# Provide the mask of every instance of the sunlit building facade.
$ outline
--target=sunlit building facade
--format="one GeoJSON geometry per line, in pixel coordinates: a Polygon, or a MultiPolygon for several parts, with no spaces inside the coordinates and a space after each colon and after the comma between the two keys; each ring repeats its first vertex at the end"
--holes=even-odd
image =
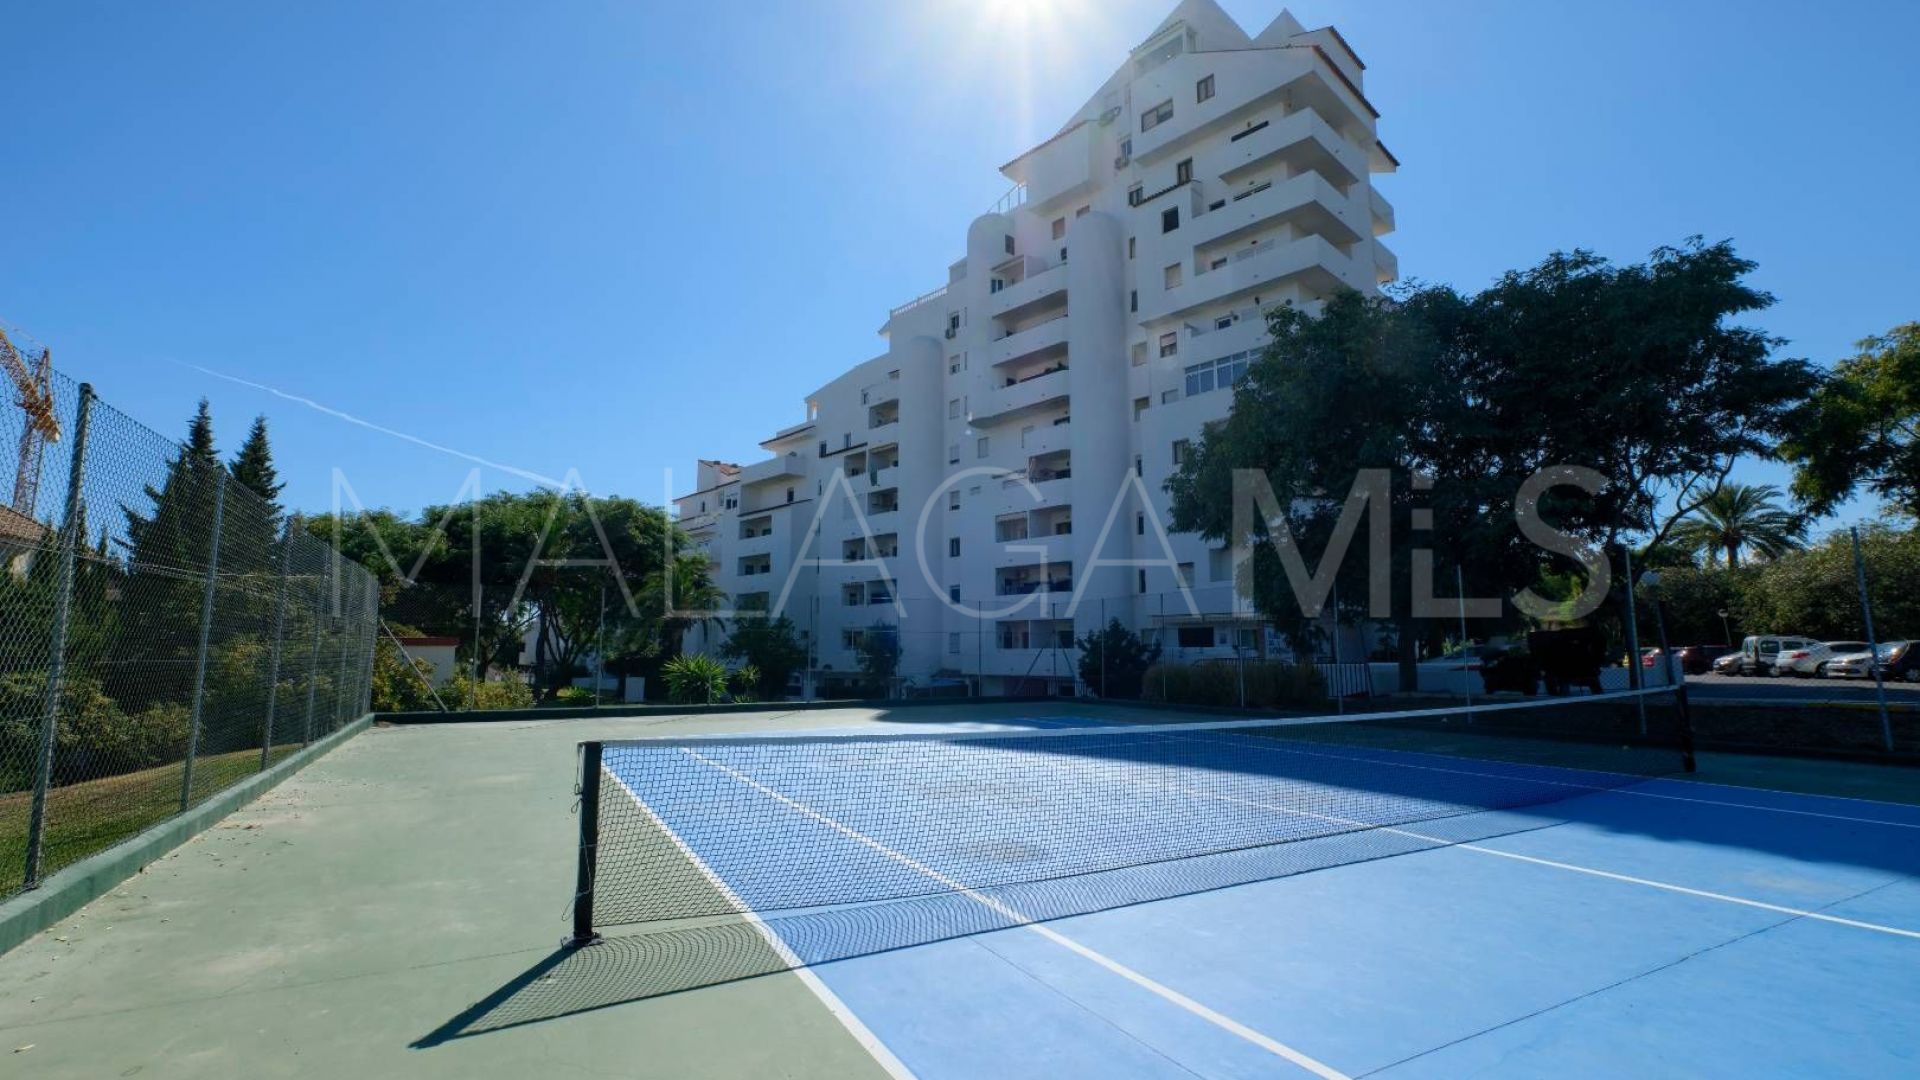
{"type": "MultiPolygon", "coordinates": [[[[1393,211],[1371,182],[1397,165],[1376,134],[1377,113],[1364,95],[1364,64],[1333,27],[1309,30],[1286,11],[1251,37],[1210,0],[1183,2],[1056,134],[1002,167],[1014,190],[966,229],[964,254],[947,267],[945,284],[886,313],[883,350],[807,395],[806,418],[761,443],[769,457],[747,465],[700,461],[695,491],[676,499],[680,523],[713,558],[717,582],[735,606],[789,615],[809,642],[811,693],[845,692],[860,670],[858,647],[868,633],[898,635],[901,676],[910,687],[1060,695],[1076,691],[1074,639],[1116,617],[1183,659],[1269,653],[1279,645],[1253,618],[1235,612],[1228,553],[1192,535],[1166,534],[1166,479],[1206,424],[1228,414],[1234,384],[1267,339],[1263,312],[1279,304],[1310,308],[1339,288],[1372,292],[1396,276],[1396,259],[1380,238],[1393,229],[1393,211]]],[[[688,647],[713,650],[729,625],[716,621],[693,632],[688,647]]]]}

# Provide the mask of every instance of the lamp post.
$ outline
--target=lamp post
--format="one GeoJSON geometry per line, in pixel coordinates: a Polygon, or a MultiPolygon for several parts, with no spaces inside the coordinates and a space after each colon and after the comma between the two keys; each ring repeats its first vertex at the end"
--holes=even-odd
{"type": "Polygon", "coordinates": [[[1717,613],[1722,620],[1723,624],[1723,641],[1727,646],[1732,646],[1732,638],[1729,620],[1729,610],[1725,608],[1720,608],[1717,613]]]}
{"type": "Polygon", "coordinates": [[[1684,681],[1676,679],[1671,648],[1669,644],[1664,614],[1664,598],[1658,591],[1660,577],[1656,571],[1646,571],[1638,580],[1654,600],[1657,629],[1663,662],[1668,682],[1675,688],[1675,701],[1680,723],[1679,736],[1685,773],[1696,772],[1688,697],[1684,681]]]}

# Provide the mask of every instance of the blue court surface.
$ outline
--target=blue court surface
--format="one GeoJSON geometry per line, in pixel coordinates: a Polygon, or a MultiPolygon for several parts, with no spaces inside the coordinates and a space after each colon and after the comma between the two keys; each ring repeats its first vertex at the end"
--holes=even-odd
{"type": "Polygon", "coordinates": [[[1293,755],[1280,767],[1225,734],[1168,767],[1062,741],[1006,772],[1004,744],[923,743],[894,797],[878,798],[831,752],[773,759],[754,743],[676,746],[674,764],[609,757],[608,771],[732,903],[766,916],[760,931],[806,969],[802,976],[890,1071],[924,1077],[1321,1077],[1920,1076],[1920,807],[1529,765],[1470,763],[1396,751],[1330,749],[1293,755]],[[848,947],[846,926],[796,908],[863,903],[912,909],[913,933],[866,948],[848,947]],[[1464,772],[1497,793],[1482,812],[1444,812],[1464,772]],[[1314,863],[1315,848],[1356,842],[1350,832],[1326,836],[1328,822],[1369,825],[1364,853],[1343,848],[1314,863]],[[1170,888],[1166,861],[1196,848],[1218,850],[1170,888]],[[1390,801],[1377,789],[1381,773],[1396,776],[1390,801]]]}

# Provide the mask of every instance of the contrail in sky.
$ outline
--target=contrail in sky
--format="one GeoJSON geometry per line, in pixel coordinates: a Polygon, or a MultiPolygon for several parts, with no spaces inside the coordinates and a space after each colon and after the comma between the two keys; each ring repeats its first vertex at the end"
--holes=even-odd
{"type": "Polygon", "coordinates": [[[438,452],[559,490],[567,490],[565,482],[528,470],[494,461],[365,420],[306,397],[294,394],[260,383],[195,364],[175,361],[183,366],[213,377],[261,391],[349,423],[438,452]]]}

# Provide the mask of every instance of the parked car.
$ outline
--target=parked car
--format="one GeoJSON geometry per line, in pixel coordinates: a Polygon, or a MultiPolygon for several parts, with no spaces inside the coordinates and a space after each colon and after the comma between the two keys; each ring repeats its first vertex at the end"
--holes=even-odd
{"type": "Polygon", "coordinates": [[[1742,652],[1732,651],[1712,661],[1710,670],[1712,674],[1723,676],[1730,676],[1737,675],[1741,664],[1744,658],[1742,652]]]}
{"type": "Polygon", "coordinates": [[[1683,646],[1678,652],[1677,656],[1683,671],[1691,675],[1702,675],[1708,673],[1715,661],[1734,652],[1733,646],[1725,644],[1683,646]]]}
{"type": "Polygon", "coordinates": [[[1872,655],[1865,652],[1835,658],[1828,663],[1827,676],[1837,678],[1872,678],[1874,666],[1879,668],[1880,677],[1885,680],[1920,683],[1920,643],[1905,640],[1880,644],[1878,664],[1872,664],[1872,655]]]}
{"type": "Polygon", "coordinates": [[[1867,652],[1868,643],[1855,641],[1833,641],[1816,643],[1808,647],[1786,650],[1780,653],[1774,666],[1774,674],[1801,677],[1825,677],[1828,663],[1837,657],[1867,652]]]}
{"type": "Polygon", "coordinates": [[[1773,667],[1780,653],[1807,647],[1817,643],[1804,637],[1775,635],[1750,635],[1744,639],[1740,651],[1742,658],[1739,667],[1739,674],[1747,676],[1768,675],[1773,674],[1773,667]]]}

